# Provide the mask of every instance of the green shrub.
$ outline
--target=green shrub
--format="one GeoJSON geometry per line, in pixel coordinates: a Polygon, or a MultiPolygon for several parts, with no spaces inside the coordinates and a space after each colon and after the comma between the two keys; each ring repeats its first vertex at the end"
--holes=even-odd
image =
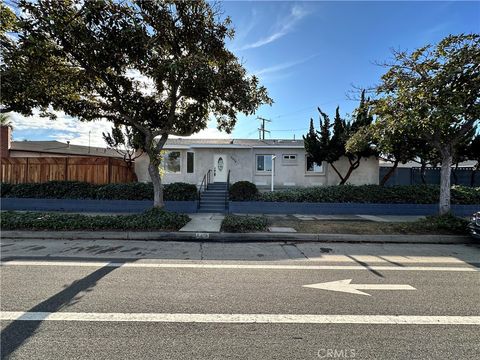
{"type": "Polygon", "coordinates": [[[198,199],[197,198],[198,191],[196,185],[180,182],[176,182],[178,183],[173,183],[164,185],[164,199],[172,201],[185,201],[198,199]]]}
{"type": "Polygon", "coordinates": [[[95,191],[97,186],[86,182],[66,181],[52,181],[44,183],[26,183],[13,185],[6,197],[17,198],[37,198],[78,199],[90,199],[95,198],[95,191]]]}
{"type": "Polygon", "coordinates": [[[0,183],[0,193],[1,197],[6,197],[11,190],[14,185],[9,183],[2,183],[4,182],[0,183]]]}
{"type": "Polygon", "coordinates": [[[456,185],[452,187],[452,202],[456,204],[474,204],[472,205],[480,204],[480,187],[472,187],[460,186],[456,185]]]}
{"type": "Polygon", "coordinates": [[[252,232],[266,231],[267,226],[268,222],[266,217],[262,216],[244,216],[234,215],[228,214],[224,219],[222,223],[222,231],[227,232],[252,232]]]}
{"type": "MultiPolygon", "coordinates": [[[[139,183],[141,182],[118,184],[96,185],[84,182],[63,181],[50,181],[52,182],[40,183],[10,184],[1,183],[1,196],[15,198],[44,198],[67,199],[91,199],[114,200],[153,200],[153,187],[152,183],[139,183]]],[[[183,201],[196,200],[197,196],[197,189],[195,185],[184,183],[173,183],[164,185],[164,200],[169,201],[183,201]]]]}
{"type": "Polygon", "coordinates": [[[230,186],[229,192],[230,200],[237,201],[245,201],[254,200],[258,198],[259,192],[255,184],[248,181],[239,181],[230,186]]]}
{"type": "Polygon", "coordinates": [[[64,231],[79,230],[163,230],[174,231],[179,229],[189,222],[189,217],[184,214],[179,214],[158,209],[150,209],[141,214],[112,216],[108,215],[92,216],[77,214],[26,212],[1,212],[2,230],[60,230],[64,231]]]}
{"type": "MultiPolygon", "coordinates": [[[[401,203],[424,204],[434,204],[439,202],[439,187],[436,185],[416,185],[385,187],[377,185],[363,185],[359,186],[349,185],[339,185],[337,186],[326,186],[303,188],[297,188],[283,191],[267,192],[260,195],[259,200],[274,202],[313,202],[336,203],[401,203]]],[[[456,186],[452,188],[452,204],[480,204],[480,188],[475,188],[460,186],[456,186]]]]}
{"type": "Polygon", "coordinates": [[[153,200],[153,187],[152,183],[125,183],[121,184],[110,184],[99,186],[96,190],[95,197],[96,199],[115,200],[153,200]]]}
{"type": "Polygon", "coordinates": [[[468,222],[466,219],[454,216],[453,214],[449,213],[449,214],[433,216],[429,216],[424,219],[419,220],[418,224],[425,229],[430,229],[434,231],[442,230],[457,234],[467,234],[468,230],[467,228],[468,222]]]}

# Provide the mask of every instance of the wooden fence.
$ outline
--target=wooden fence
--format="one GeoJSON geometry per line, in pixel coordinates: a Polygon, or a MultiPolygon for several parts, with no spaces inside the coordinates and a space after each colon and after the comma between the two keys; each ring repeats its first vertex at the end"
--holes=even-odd
{"type": "Polygon", "coordinates": [[[8,158],[1,158],[1,182],[14,183],[34,183],[45,182],[54,180],[63,181],[82,181],[95,184],[122,183],[132,182],[136,180],[136,176],[133,168],[129,168],[123,160],[119,159],[103,157],[10,157],[8,158]]]}

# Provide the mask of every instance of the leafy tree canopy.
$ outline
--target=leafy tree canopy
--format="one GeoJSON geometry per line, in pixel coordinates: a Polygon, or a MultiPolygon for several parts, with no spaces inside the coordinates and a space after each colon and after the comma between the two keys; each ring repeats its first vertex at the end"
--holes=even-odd
{"type": "Polygon", "coordinates": [[[480,35],[476,34],[449,35],[437,44],[424,46],[410,53],[402,51],[395,51],[393,63],[382,64],[389,68],[382,77],[380,85],[376,88],[378,97],[374,103],[374,113],[382,119],[387,119],[385,126],[400,130],[405,129],[415,134],[426,144],[419,152],[431,157],[431,148],[438,156],[442,165],[441,180],[440,213],[447,213],[450,209],[450,180],[451,166],[465,138],[474,132],[480,118],[480,35]],[[391,117],[396,112],[400,113],[401,117],[391,117]]]}
{"type": "Polygon", "coordinates": [[[131,126],[142,135],[142,147],[150,158],[149,172],[155,187],[155,206],[162,206],[160,178],[158,170],[161,150],[169,135],[187,136],[206,128],[209,118],[216,118],[218,129],[231,132],[236,122],[237,113],[253,114],[260,105],[273,102],[255,76],[249,76],[234,54],[225,47],[225,40],[234,36],[230,18],[221,19],[219,6],[202,1],[189,2],[171,1],[122,1],[104,0],[79,2],[71,0],[31,2],[22,0],[18,3],[22,14],[17,20],[18,29],[15,37],[2,37],[1,46],[4,62],[1,67],[2,85],[2,111],[16,111],[29,116],[34,108],[41,108],[43,115],[55,117],[51,110],[63,110],[66,114],[88,121],[105,118],[117,125],[131,126]]]}

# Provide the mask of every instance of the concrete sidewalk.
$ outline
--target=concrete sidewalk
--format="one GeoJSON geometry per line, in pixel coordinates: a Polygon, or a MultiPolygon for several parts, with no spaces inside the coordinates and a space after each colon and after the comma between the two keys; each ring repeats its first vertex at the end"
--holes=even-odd
{"type": "Polygon", "coordinates": [[[79,258],[112,259],[131,259],[198,260],[229,261],[233,260],[246,261],[260,261],[264,262],[294,260],[322,262],[330,263],[339,262],[356,265],[360,262],[367,264],[378,264],[391,265],[391,262],[408,265],[418,261],[427,262],[446,262],[454,264],[462,262],[473,263],[480,263],[480,248],[466,245],[442,245],[420,244],[406,246],[402,244],[355,244],[341,243],[283,242],[227,243],[199,241],[191,242],[109,240],[79,240],[63,241],[52,239],[40,239],[2,239],[1,244],[2,251],[1,256],[3,260],[26,258],[46,257],[50,259],[79,258]]]}
{"type": "Polygon", "coordinates": [[[181,232],[210,232],[208,233],[220,232],[222,222],[225,216],[222,214],[197,213],[195,214],[187,214],[192,219],[186,225],[179,230],[181,232]]]}
{"type": "Polygon", "coordinates": [[[266,216],[267,218],[276,220],[281,219],[289,219],[305,221],[361,221],[384,222],[393,222],[397,223],[402,222],[414,222],[426,217],[414,215],[410,216],[400,215],[368,215],[356,214],[334,215],[310,214],[235,214],[233,215],[246,216],[266,216]]]}

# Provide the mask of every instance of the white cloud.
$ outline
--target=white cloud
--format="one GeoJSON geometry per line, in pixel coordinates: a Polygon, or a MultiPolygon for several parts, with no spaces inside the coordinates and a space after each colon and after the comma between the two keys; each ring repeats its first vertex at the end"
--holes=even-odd
{"type": "Polygon", "coordinates": [[[252,72],[256,75],[262,75],[270,73],[279,72],[277,71],[285,70],[304,63],[307,62],[317,56],[317,54],[316,54],[297,61],[288,62],[275,65],[252,72]]]}
{"type": "MultiPolygon", "coordinates": [[[[187,138],[197,139],[230,139],[232,138],[232,134],[228,134],[224,132],[219,131],[216,127],[216,120],[212,118],[208,121],[208,125],[207,128],[202,130],[197,133],[194,134],[187,138]]],[[[179,138],[176,136],[169,136],[172,138],[179,138]]],[[[186,138],[187,137],[180,137],[182,138],[186,138]]]]}
{"type": "Polygon", "coordinates": [[[62,112],[56,112],[57,120],[51,120],[39,116],[39,111],[34,111],[34,115],[27,117],[17,113],[13,113],[9,114],[14,128],[14,138],[15,136],[15,130],[35,132],[36,131],[50,131],[48,138],[42,140],[55,140],[64,142],[69,141],[73,144],[84,145],[88,145],[90,136],[90,146],[105,147],[106,145],[102,136],[102,132],[107,132],[111,130],[112,124],[105,120],[101,120],[89,122],[82,122],[75,118],[66,115],[62,112]]]}
{"type": "Polygon", "coordinates": [[[141,72],[136,69],[130,69],[126,71],[125,76],[133,80],[135,80],[141,92],[146,95],[150,95],[155,92],[155,85],[153,79],[140,73],[141,72]]]}
{"type": "Polygon", "coordinates": [[[209,127],[197,133],[192,135],[190,138],[203,139],[223,139],[227,138],[228,139],[232,138],[232,134],[228,134],[225,132],[221,132],[215,127],[209,127]]]}
{"type": "MultiPolygon", "coordinates": [[[[31,135],[37,131],[43,135],[46,130],[50,134],[42,139],[35,138],[39,140],[53,140],[60,141],[64,143],[68,141],[73,144],[86,146],[90,145],[96,147],[107,147],[101,132],[109,132],[113,124],[105,120],[101,120],[88,122],[84,122],[66,115],[62,112],[55,112],[57,116],[57,120],[51,120],[39,116],[39,111],[34,111],[34,115],[27,117],[17,113],[10,113],[10,118],[14,128],[14,139],[18,141],[25,140],[33,140],[28,136],[23,135],[19,136],[15,136],[15,131],[28,131],[31,135]]],[[[207,128],[191,136],[191,138],[219,139],[232,137],[232,135],[224,132],[220,132],[216,127],[216,120],[210,120],[207,128]]]]}
{"type": "Polygon", "coordinates": [[[273,42],[283,37],[292,31],[297,23],[306,16],[308,15],[308,11],[302,6],[295,4],[290,10],[289,15],[276,23],[275,28],[276,30],[271,34],[252,43],[242,46],[237,50],[243,50],[262,47],[263,46],[273,42]]]}

